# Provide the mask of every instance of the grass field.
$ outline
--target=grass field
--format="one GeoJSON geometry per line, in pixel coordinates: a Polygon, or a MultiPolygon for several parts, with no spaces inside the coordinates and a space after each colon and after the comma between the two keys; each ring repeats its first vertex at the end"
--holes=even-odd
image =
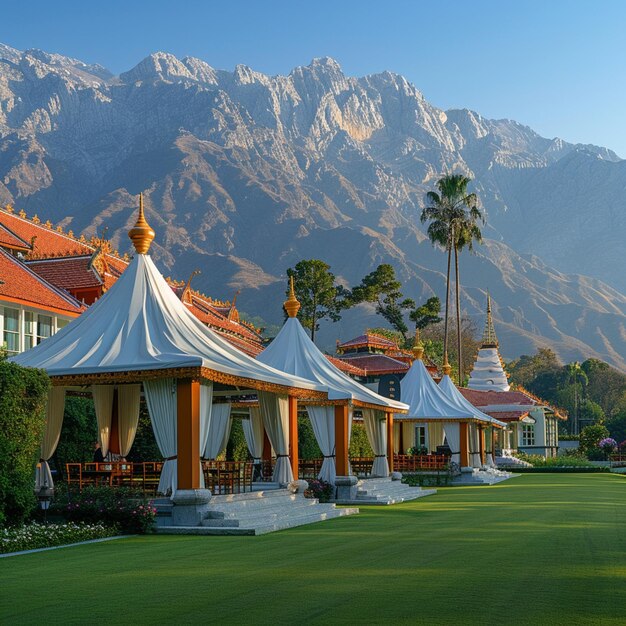
{"type": "Polygon", "coordinates": [[[438,495],[402,505],[363,509],[360,515],[258,537],[191,537],[151,536],[0,559],[0,623],[136,623],[181,624],[211,622],[245,624],[334,623],[511,624],[626,624],[626,478],[614,475],[524,475],[492,487],[442,489],[438,495]]]}

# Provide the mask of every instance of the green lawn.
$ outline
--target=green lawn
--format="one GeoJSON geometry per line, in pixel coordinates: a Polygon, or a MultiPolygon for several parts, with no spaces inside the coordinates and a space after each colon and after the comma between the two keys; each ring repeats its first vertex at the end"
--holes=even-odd
{"type": "Polygon", "coordinates": [[[140,623],[181,624],[211,622],[246,624],[326,623],[369,624],[383,622],[437,624],[626,624],[626,478],[617,475],[527,474],[492,487],[441,489],[438,495],[402,505],[363,509],[360,515],[258,537],[150,537],[134,538],[0,560],[0,623],[140,623]]]}

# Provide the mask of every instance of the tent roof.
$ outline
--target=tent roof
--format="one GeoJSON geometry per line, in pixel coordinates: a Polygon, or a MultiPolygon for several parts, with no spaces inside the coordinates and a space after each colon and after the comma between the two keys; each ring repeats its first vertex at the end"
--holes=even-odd
{"type": "Polygon", "coordinates": [[[89,375],[186,368],[202,369],[202,376],[233,384],[247,384],[257,388],[276,386],[305,390],[315,397],[328,391],[323,385],[286,374],[257,361],[238,350],[205,326],[190,313],[159,272],[150,257],[144,254],[137,254],[126,270],[110,289],[84,313],[59,332],[32,349],[11,359],[19,365],[44,368],[50,376],[82,377],[89,375]]]}
{"type": "Polygon", "coordinates": [[[444,374],[444,375],[439,383],[439,387],[446,395],[453,405],[462,410],[466,410],[473,411],[476,419],[494,424],[498,426],[505,427],[504,423],[484,413],[474,406],[465,398],[454,384],[448,374],[444,374]]]}
{"type": "Polygon", "coordinates": [[[401,400],[411,406],[407,415],[398,417],[402,419],[433,421],[444,420],[466,420],[475,419],[475,410],[462,409],[455,405],[438,386],[430,375],[421,359],[417,357],[401,382],[401,400]]]}
{"type": "Polygon", "coordinates": [[[404,404],[384,397],[365,387],[342,372],[326,358],[311,340],[299,321],[296,317],[289,317],[271,344],[258,356],[258,360],[289,373],[314,381],[329,388],[329,399],[334,400],[346,399],[377,406],[383,409],[391,409],[395,411],[405,411],[408,407],[404,404]]]}

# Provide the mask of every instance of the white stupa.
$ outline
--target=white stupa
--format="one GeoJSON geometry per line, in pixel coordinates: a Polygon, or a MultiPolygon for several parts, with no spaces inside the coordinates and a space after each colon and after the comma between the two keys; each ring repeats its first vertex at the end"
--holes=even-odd
{"type": "Polygon", "coordinates": [[[509,391],[510,387],[507,376],[503,367],[498,348],[498,342],[492,320],[490,296],[488,294],[487,305],[487,318],[483,335],[482,344],[471,372],[468,384],[469,389],[484,391],[509,391]]]}

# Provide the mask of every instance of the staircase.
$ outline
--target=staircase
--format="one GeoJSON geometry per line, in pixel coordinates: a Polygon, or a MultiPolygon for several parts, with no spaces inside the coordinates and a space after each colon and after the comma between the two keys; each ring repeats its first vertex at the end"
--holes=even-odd
{"type": "Polygon", "coordinates": [[[356,500],[352,501],[337,501],[337,504],[387,505],[396,504],[435,494],[436,490],[410,486],[398,480],[391,480],[391,478],[369,478],[360,480],[357,484],[357,493],[356,500]]]}
{"type": "Polygon", "coordinates": [[[469,471],[462,470],[461,474],[453,479],[452,484],[454,486],[469,486],[492,485],[503,481],[515,476],[515,475],[508,472],[499,470],[495,468],[481,469],[475,468],[469,471]]]}
{"type": "Polygon", "coordinates": [[[198,527],[180,527],[168,525],[173,505],[156,501],[157,515],[157,532],[161,534],[233,535],[258,535],[339,517],[359,513],[358,508],[338,508],[333,504],[321,503],[316,499],[305,498],[302,494],[293,494],[284,488],[265,491],[254,491],[249,493],[215,496],[211,499],[208,514],[198,527]]]}

